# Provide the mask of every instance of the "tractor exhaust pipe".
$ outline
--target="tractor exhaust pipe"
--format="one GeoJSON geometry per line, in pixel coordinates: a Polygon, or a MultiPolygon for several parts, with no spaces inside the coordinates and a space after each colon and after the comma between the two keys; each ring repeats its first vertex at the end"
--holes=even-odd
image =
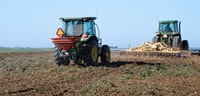
{"type": "Polygon", "coordinates": [[[179,23],[179,33],[181,33],[181,20],[179,23]]]}

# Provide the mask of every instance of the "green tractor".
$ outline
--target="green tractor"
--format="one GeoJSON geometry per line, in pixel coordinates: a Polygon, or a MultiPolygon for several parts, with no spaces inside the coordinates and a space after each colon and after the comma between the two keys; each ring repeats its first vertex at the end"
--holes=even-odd
{"type": "Polygon", "coordinates": [[[175,49],[179,50],[183,50],[188,51],[189,49],[189,45],[187,40],[183,40],[182,42],[181,31],[181,22],[180,22],[176,20],[167,20],[165,21],[159,21],[159,25],[158,32],[156,32],[156,36],[153,37],[152,41],[153,43],[160,42],[164,42],[168,45],[175,49]]]}
{"type": "Polygon", "coordinates": [[[62,22],[62,28],[58,28],[57,35],[59,37],[55,38],[51,38],[52,42],[55,44],[54,53],[54,57],[55,61],[58,66],[63,65],[69,65],[71,60],[75,64],[84,64],[89,65],[96,66],[100,63],[98,63],[98,59],[100,56],[102,64],[109,63],[111,58],[110,49],[108,45],[102,45],[102,40],[100,37],[100,33],[97,24],[95,24],[94,19],[95,21],[96,17],[82,17],[78,18],[60,18],[60,19],[62,22]],[[98,31],[98,35],[97,37],[96,31],[98,31]]]}

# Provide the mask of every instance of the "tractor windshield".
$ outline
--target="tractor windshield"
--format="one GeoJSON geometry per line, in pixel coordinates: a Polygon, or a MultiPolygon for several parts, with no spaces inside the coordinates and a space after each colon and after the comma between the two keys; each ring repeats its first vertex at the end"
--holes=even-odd
{"type": "Polygon", "coordinates": [[[81,36],[83,33],[89,35],[95,35],[95,31],[94,22],[93,20],[89,20],[83,21],[84,20],[81,20],[77,21],[63,21],[62,29],[64,32],[66,37],[67,36],[81,36]]]}
{"type": "Polygon", "coordinates": [[[84,33],[88,35],[95,35],[94,21],[90,20],[88,20],[84,22],[84,33]]]}
{"type": "Polygon", "coordinates": [[[64,22],[63,20],[63,24],[62,29],[64,32],[66,36],[81,36],[83,32],[83,22],[81,21],[70,21],[64,22]]]}
{"type": "Polygon", "coordinates": [[[173,22],[169,23],[160,23],[159,26],[159,32],[178,32],[178,28],[177,23],[171,23],[173,22]]]}

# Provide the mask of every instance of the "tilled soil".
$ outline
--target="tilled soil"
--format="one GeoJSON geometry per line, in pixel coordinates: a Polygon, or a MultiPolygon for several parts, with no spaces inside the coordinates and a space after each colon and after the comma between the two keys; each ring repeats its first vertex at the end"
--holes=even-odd
{"type": "Polygon", "coordinates": [[[24,96],[47,95],[53,95],[57,96],[68,95],[72,96],[87,95],[91,96],[98,95],[120,95],[118,96],[127,95],[200,95],[200,88],[199,84],[200,80],[200,59],[198,56],[194,56],[178,58],[143,57],[120,56],[119,52],[112,52],[112,58],[111,63],[98,66],[86,66],[83,64],[79,65],[71,64],[68,66],[64,66],[58,67],[55,63],[53,57],[53,53],[49,52],[34,52],[30,53],[0,53],[0,95],[5,95],[10,96],[17,95],[24,96]]]}

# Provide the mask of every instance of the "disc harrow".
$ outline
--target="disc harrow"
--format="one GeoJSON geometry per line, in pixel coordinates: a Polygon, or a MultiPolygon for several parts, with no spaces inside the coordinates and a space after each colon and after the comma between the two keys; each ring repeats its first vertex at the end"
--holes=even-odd
{"type": "Polygon", "coordinates": [[[190,55],[191,54],[187,51],[179,51],[179,49],[176,49],[171,47],[164,42],[150,43],[152,42],[144,42],[141,46],[130,48],[131,49],[121,51],[120,55],[123,56],[121,55],[125,56],[123,55],[130,56],[144,56],[153,57],[157,56],[162,57],[186,57],[190,55]]]}
{"type": "Polygon", "coordinates": [[[157,56],[162,57],[187,57],[191,54],[188,52],[160,52],[156,51],[158,52],[148,51],[121,51],[120,53],[121,57],[122,55],[125,56],[123,55],[130,56],[144,56],[153,57],[157,56]]]}

